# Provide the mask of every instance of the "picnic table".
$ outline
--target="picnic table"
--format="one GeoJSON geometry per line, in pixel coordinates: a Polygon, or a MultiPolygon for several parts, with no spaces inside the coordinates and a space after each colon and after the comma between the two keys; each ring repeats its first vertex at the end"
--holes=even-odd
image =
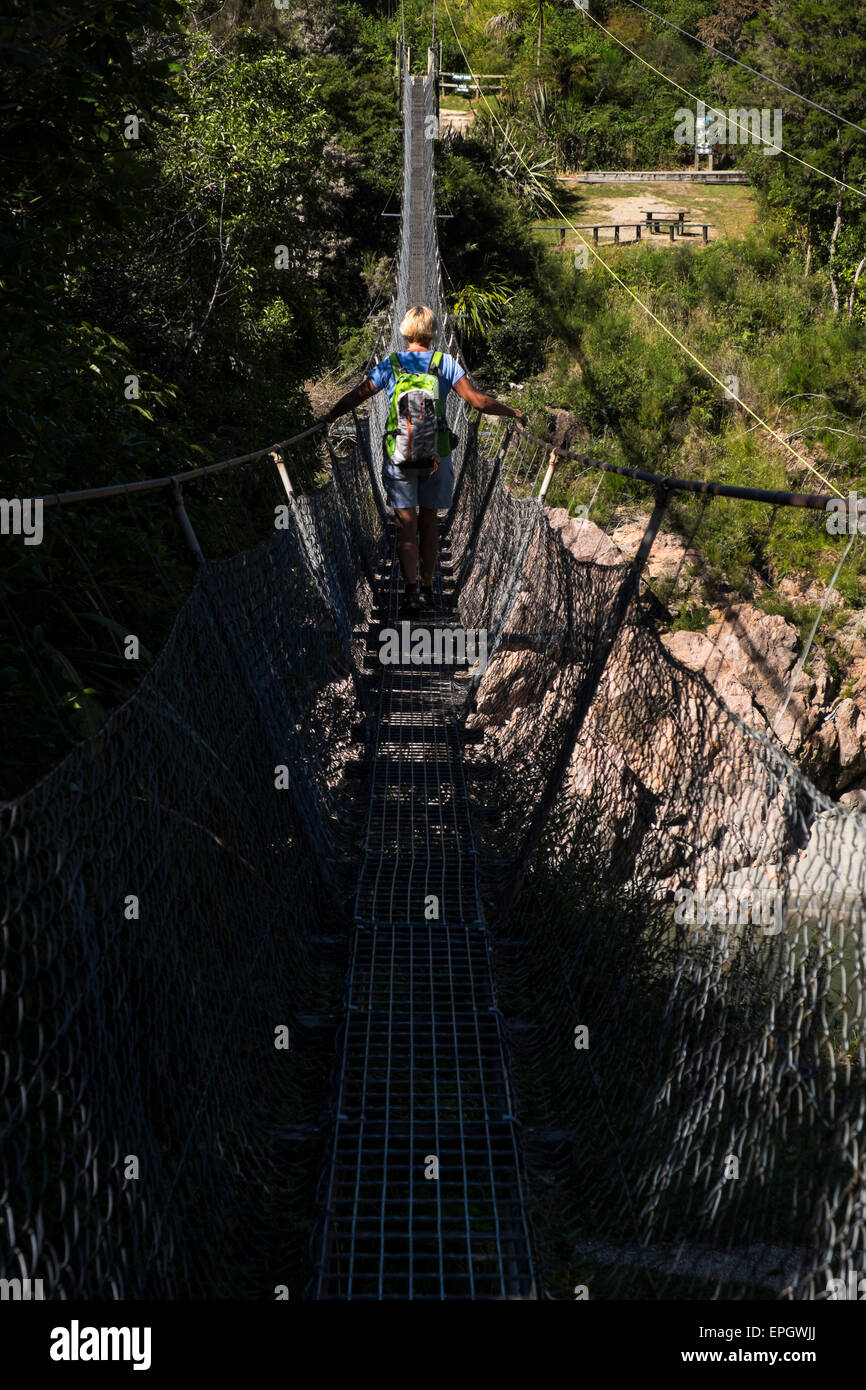
{"type": "MultiPolygon", "coordinates": [[[[686,222],[683,214],[658,214],[652,213],[653,217],[659,219],[651,223],[591,224],[580,224],[573,228],[576,232],[592,231],[594,244],[599,245],[599,233],[603,230],[613,230],[615,244],[620,243],[620,230],[633,227],[635,232],[635,241],[640,242],[642,230],[648,229],[653,232],[659,232],[661,222],[669,229],[670,238],[673,242],[677,231],[682,237],[688,227],[700,227],[704,244],[708,242],[708,231],[713,224],[686,222]]],[[[565,250],[566,226],[558,224],[535,224],[535,230],[558,232],[560,248],[565,250]]]]}
{"type": "Polygon", "coordinates": [[[644,214],[646,227],[652,227],[654,232],[659,232],[661,223],[669,225],[673,222],[682,230],[686,215],[685,211],[679,211],[675,213],[657,212],[650,210],[641,210],[644,214]]]}

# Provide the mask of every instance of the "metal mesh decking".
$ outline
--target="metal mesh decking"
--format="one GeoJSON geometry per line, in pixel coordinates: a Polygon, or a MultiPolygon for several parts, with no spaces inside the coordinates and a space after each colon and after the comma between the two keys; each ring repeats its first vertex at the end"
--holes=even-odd
{"type": "MultiPolygon", "coordinates": [[[[457,715],[459,670],[455,663],[425,668],[404,663],[380,667],[365,847],[358,880],[355,937],[349,976],[335,1127],[315,1288],[319,1298],[423,1298],[532,1297],[534,1287],[515,1129],[482,907],[457,715]]],[[[385,624],[398,628],[399,571],[393,555],[385,577],[380,614],[385,624]]],[[[439,575],[437,627],[449,624],[452,596],[439,575]]]]}
{"type": "MultiPolygon", "coordinates": [[[[382,664],[378,643],[382,626],[400,633],[405,647],[414,633],[399,617],[401,582],[393,537],[390,532],[368,639],[375,714],[368,751],[370,780],[366,832],[355,901],[355,936],[348,978],[334,1133],[325,1181],[314,1287],[317,1298],[495,1298],[535,1296],[517,1142],[479,885],[458,711],[465,698],[467,668],[451,658],[419,667],[403,651],[396,664],[382,664]]],[[[403,346],[396,329],[408,305],[427,302],[446,325],[441,298],[433,189],[434,81],[404,76],[404,197],[400,259],[390,349],[403,346]]],[[[458,620],[448,547],[442,544],[436,582],[438,609],[430,626],[443,634],[458,620]]],[[[466,423],[461,421],[461,464],[466,461],[466,423]]],[[[372,412],[374,451],[382,421],[372,412]]]]}

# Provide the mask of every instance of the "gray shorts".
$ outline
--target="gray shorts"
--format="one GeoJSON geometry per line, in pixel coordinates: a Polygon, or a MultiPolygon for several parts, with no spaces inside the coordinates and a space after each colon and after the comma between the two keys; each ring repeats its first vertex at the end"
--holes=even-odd
{"type": "Polygon", "coordinates": [[[389,506],[396,509],[420,507],[438,510],[447,510],[451,505],[454,479],[451,455],[440,461],[438,469],[432,477],[420,476],[416,470],[404,469],[393,463],[383,448],[382,480],[389,506]]]}

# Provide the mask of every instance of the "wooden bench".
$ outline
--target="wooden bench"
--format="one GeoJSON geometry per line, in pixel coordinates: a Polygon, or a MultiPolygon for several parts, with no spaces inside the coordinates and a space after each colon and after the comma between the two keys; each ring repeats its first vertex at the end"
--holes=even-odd
{"type": "Polygon", "coordinates": [[[645,219],[645,226],[652,227],[658,232],[660,222],[668,223],[672,220],[681,228],[685,223],[685,211],[681,211],[674,213],[655,212],[650,210],[643,210],[645,219]]]}
{"type": "MultiPolygon", "coordinates": [[[[599,245],[599,231],[611,229],[614,233],[613,244],[620,244],[620,228],[635,228],[635,241],[642,241],[642,231],[648,226],[655,233],[659,232],[661,225],[665,225],[669,232],[670,238],[673,242],[678,231],[682,237],[686,228],[694,226],[702,228],[702,241],[708,243],[708,230],[713,224],[693,223],[680,220],[680,214],[673,217],[660,215],[654,223],[592,224],[584,224],[574,227],[575,231],[591,231],[593,235],[593,244],[599,245]]],[[[567,228],[558,224],[536,224],[535,231],[554,231],[559,233],[559,247],[564,249],[567,228]]]]}

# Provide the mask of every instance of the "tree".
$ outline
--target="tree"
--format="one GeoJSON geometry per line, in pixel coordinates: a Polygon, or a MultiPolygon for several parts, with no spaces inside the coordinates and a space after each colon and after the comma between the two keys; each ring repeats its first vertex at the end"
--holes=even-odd
{"type": "MultiPolygon", "coordinates": [[[[859,125],[866,103],[866,12],[844,0],[826,0],[817,8],[810,0],[774,0],[769,9],[744,24],[740,37],[743,60],[759,71],[770,73],[791,90],[859,125]]],[[[866,201],[828,178],[782,155],[767,157],[760,148],[749,152],[748,162],[754,178],[772,206],[790,213],[804,230],[806,267],[823,262],[828,276],[832,306],[836,313],[856,295],[866,248],[866,201]]],[[[866,190],[866,137],[829,114],[721,61],[716,67],[718,87],[735,106],[769,106],[782,112],[782,147],[841,182],[866,190]]]]}

